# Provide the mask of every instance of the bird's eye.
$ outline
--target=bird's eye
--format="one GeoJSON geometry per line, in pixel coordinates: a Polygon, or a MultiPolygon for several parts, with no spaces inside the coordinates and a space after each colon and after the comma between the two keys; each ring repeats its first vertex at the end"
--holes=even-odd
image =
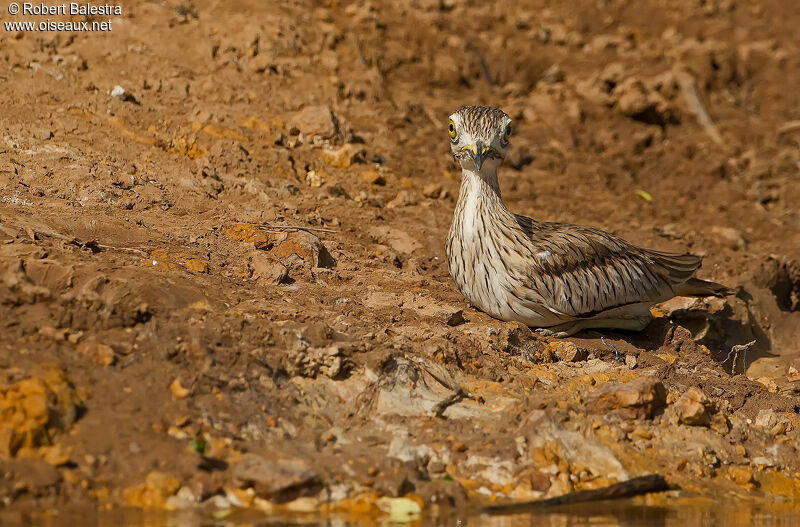
{"type": "Polygon", "coordinates": [[[449,134],[451,138],[451,140],[455,141],[457,137],[457,134],[455,125],[452,119],[449,122],[449,134]]]}
{"type": "Polygon", "coordinates": [[[510,124],[508,124],[505,129],[504,136],[505,141],[508,141],[510,137],[512,134],[512,129],[510,124]]]}

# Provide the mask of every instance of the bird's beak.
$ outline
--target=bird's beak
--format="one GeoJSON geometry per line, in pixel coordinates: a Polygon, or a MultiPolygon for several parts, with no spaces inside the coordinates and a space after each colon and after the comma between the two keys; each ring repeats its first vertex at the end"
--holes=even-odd
{"type": "Polygon", "coordinates": [[[480,171],[484,161],[488,156],[489,152],[491,151],[491,147],[483,145],[482,141],[478,141],[471,145],[466,145],[461,149],[469,152],[475,164],[477,170],[480,171]]]}

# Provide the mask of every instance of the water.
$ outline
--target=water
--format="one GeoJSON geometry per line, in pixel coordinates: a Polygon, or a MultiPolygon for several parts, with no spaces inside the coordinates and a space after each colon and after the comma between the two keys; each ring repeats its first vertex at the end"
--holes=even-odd
{"type": "Polygon", "coordinates": [[[38,511],[16,512],[0,512],[0,527],[34,526],[61,527],[83,526],[94,527],[253,527],[303,526],[338,527],[398,526],[487,527],[606,527],[629,526],[678,527],[700,526],[723,527],[768,526],[800,526],[800,502],[775,503],[745,506],[732,496],[731,502],[706,500],[684,500],[656,505],[648,504],[641,499],[598,502],[550,508],[546,510],[509,516],[463,515],[455,511],[443,512],[435,517],[430,515],[402,522],[384,518],[348,518],[336,516],[321,517],[305,516],[266,517],[251,511],[235,511],[222,518],[195,512],[170,513],[161,511],[144,511],[133,509],[117,509],[106,511],[62,510],[57,513],[43,513],[38,511]]]}

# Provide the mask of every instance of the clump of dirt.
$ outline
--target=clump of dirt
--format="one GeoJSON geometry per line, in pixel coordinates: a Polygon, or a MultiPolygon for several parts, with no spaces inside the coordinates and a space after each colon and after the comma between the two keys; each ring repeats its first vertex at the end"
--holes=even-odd
{"type": "Polygon", "coordinates": [[[244,507],[269,512],[331,511],[354,519],[448,505],[551,497],[655,472],[697,494],[759,500],[799,496],[800,312],[798,308],[800,228],[798,7],[785,2],[671,2],[659,7],[583,1],[470,4],[444,1],[350,2],[282,4],[129,2],[110,33],[0,33],[6,105],[0,119],[0,467],[0,497],[11,510],[74,504],[192,509],[244,507]],[[447,273],[443,245],[460,185],[446,135],[447,116],[464,103],[501,106],[515,121],[515,134],[500,184],[509,208],[540,219],[597,226],[654,249],[692,252],[705,257],[700,274],[737,290],[725,299],[675,299],[654,309],[655,320],[643,333],[587,332],[562,342],[544,338],[523,326],[495,321],[466,304],[447,273]]]}

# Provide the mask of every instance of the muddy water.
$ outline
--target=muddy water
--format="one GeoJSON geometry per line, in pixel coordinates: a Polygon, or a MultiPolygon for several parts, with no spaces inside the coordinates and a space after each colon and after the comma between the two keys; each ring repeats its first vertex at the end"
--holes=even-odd
{"type": "Polygon", "coordinates": [[[779,503],[749,507],[734,503],[715,503],[710,500],[687,500],[659,505],[648,505],[639,500],[610,501],[549,508],[545,510],[522,514],[492,516],[479,514],[465,515],[451,511],[434,516],[405,520],[389,518],[350,518],[335,516],[265,516],[243,511],[224,514],[199,514],[194,512],[172,513],[161,511],[144,511],[136,509],[117,509],[110,511],[67,510],[42,514],[38,512],[18,513],[12,517],[0,516],[0,526],[35,526],[62,527],[82,525],[110,527],[277,526],[308,526],[349,527],[379,525],[437,526],[458,527],[586,526],[601,527],[632,526],[679,527],[698,525],[727,527],[750,526],[800,526],[800,503],[779,503]]]}

